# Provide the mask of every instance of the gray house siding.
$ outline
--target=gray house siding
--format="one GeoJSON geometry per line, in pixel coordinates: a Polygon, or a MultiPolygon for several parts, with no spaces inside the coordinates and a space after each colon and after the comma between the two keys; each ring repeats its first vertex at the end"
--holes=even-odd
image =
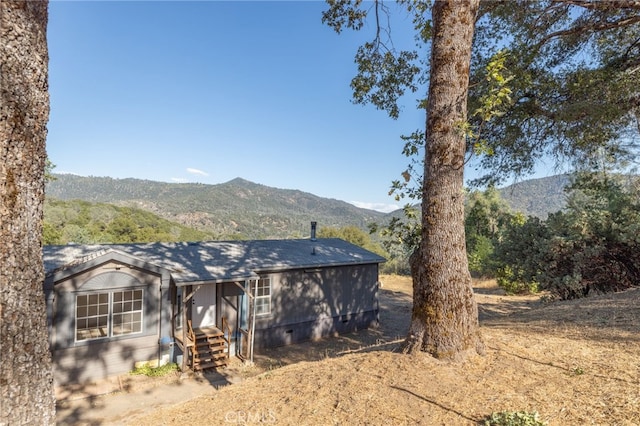
{"type": "Polygon", "coordinates": [[[378,280],[378,264],[304,269],[261,275],[271,277],[272,309],[270,314],[256,317],[255,347],[271,347],[289,344],[367,328],[378,321],[378,304],[377,300],[378,280]]]}
{"type": "Polygon", "coordinates": [[[247,356],[251,347],[250,334],[252,327],[250,307],[256,307],[254,344],[258,348],[284,345],[367,328],[378,321],[378,266],[384,258],[340,239],[298,240],[215,241],[194,243],[152,243],[148,244],[47,246],[43,250],[46,277],[44,286],[56,385],[94,380],[131,371],[137,362],[152,361],[176,361],[184,348],[182,337],[188,320],[197,319],[201,324],[223,326],[222,317],[231,329],[231,351],[247,356]],[[261,294],[258,303],[252,303],[247,291],[255,288],[258,281],[261,294]],[[269,279],[269,297],[266,301],[264,277],[269,279]],[[179,345],[170,344],[178,336],[179,345]]]}
{"type": "Polygon", "coordinates": [[[170,300],[167,281],[163,295],[162,274],[133,266],[108,257],[104,262],[79,273],[73,273],[57,282],[53,287],[53,295],[50,325],[50,343],[54,365],[54,380],[59,384],[99,379],[112,375],[125,373],[133,369],[136,362],[157,360],[161,356],[159,342],[162,333],[170,336],[170,300]],[[109,309],[106,326],[100,328],[102,334],[95,338],[80,337],[77,331],[78,297],[96,297],[100,294],[109,295],[104,307],[109,309]],[[141,301],[142,319],[139,331],[131,334],[118,335],[113,324],[114,295],[141,291],[141,301]]]}
{"type": "Polygon", "coordinates": [[[96,341],[91,344],[63,349],[55,350],[52,356],[54,367],[54,381],[56,385],[93,381],[116,375],[124,374],[134,369],[136,362],[158,360],[159,352],[158,335],[145,336],[114,341],[96,341]]]}

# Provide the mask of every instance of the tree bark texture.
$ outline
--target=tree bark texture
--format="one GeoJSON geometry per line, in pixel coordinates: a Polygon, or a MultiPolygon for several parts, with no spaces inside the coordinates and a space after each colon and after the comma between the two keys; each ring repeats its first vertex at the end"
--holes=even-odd
{"type": "Polygon", "coordinates": [[[430,80],[427,109],[426,146],[422,209],[422,244],[411,259],[414,299],[410,329],[404,348],[405,352],[424,351],[438,358],[455,359],[471,352],[484,353],[484,347],[479,331],[478,312],[472,289],[465,244],[463,174],[466,143],[462,127],[466,120],[467,99],[472,41],[479,0],[436,0],[432,9],[433,29],[430,80]]]}
{"type": "Polygon", "coordinates": [[[49,350],[46,311],[43,289],[44,278],[41,243],[43,214],[46,125],[49,117],[47,25],[48,17],[48,1],[0,0],[0,257],[0,424],[23,425],[43,425],[55,423],[55,404],[51,358],[49,350]]]}

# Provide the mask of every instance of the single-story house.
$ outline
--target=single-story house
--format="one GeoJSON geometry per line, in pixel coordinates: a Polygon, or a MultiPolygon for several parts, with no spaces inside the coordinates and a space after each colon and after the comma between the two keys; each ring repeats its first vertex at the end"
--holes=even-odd
{"type": "Polygon", "coordinates": [[[94,380],[131,371],[137,362],[178,362],[182,368],[196,370],[225,365],[230,355],[252,360],[254,348],[274,347],[366,328],[378,322],[378,267],[384,258],[340,239],[317,239],[306,239],[95,245],[44,246],[43,253],[46,275],[44,287],[47,304],[50,341],[54,366],[54,377],[57,385],[94,380]]]}

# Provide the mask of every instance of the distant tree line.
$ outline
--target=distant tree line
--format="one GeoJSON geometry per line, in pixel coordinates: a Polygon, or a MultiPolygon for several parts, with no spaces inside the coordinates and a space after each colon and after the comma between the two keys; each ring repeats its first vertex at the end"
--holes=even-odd
{"type": "Polygon", "coordinates": [[[70,201],[64,201],[46,198],[44,209],[43,244],[52,245],[74,243],[81,244],[104,243],[114,243],[194,241],[213,239],[212,234],[196,230],[161,218],[151,212],[129,207],[121,207],[105,203],[93,203],[78,200],[70,201]]]}
{"type": "MultiPolygon", "coordinates": [[[[510,293],[535,292],[548,289],[556,298],[569,299],[587,296],[591,294],[622,290],[640,284],[640,184],[636,177],[600,172],[581,172],[574,175],[565,190],[567,194],[567,206],[562,210],[549,216],[546,220],[512,211],[496,189],[492,188],[482,191],[472,191],[467,194],[465,214],[466,243],[470,271],[477,277],[496,278],[499,285],[510,293]]],[[[396,255],[389,263],[400,273],[408,273],[408,257],[415,248],[416,224],[404,218],[397,218],[382,230],[385,248],[396,255]]]]}
{"type": "Polygon", "coordinates": [[[370,235],[362,229],[355,226],[345,226],[340,228],[330,227],[324,227],[320,228],[317,234],[319,238],[339,238],[344,240],[387,258],[389,257],[389,255],[379,242],[373,241],[370,235]]]}

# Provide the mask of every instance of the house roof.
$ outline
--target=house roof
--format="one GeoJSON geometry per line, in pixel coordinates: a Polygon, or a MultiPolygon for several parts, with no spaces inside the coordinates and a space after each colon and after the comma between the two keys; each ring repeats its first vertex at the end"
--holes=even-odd
{"type": "Polygon", "coordinates": [[[118,253],[134,259],[169,271],[177,285],[204,282],[219,282],[251,278],[262,272],[295,269],[379,263],[386,261],[381,256],[337,238],[311,240],[307,239],[232,241],[214,241],[191,243],[159,243],[46,246],[42,249],[46,275],[51,275],[62,270],[80,267],[84,264],[109,253],[118,253]]]}

